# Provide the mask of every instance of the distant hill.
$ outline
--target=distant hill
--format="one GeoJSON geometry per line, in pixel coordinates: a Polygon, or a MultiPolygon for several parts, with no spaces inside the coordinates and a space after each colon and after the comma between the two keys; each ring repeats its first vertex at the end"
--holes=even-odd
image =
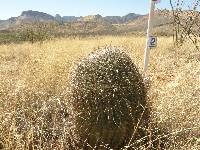
{"type": "Polygon", "coordinates": [[[132,21],[140,17],[141,17],[143,16],[138,14],[132,13],[130,13],[122,17],[122,23],[126,23],[127,22],[132,21]]]}
{"type": "MultiPolygon", "coordinates": [[[[154,16],[152,19],[153,29],[153,33],[159,35],[171,35],[173,34],[172,27],[172,21],[173,23],[172,15],[168,12],[164,12],[157,10],[156,12],[155,10],[154,16]]],[[[126,24],[115,24],[116,28],[117,26],[117,31],[121,33],[125,33],[138,32],[145,34],[146,34],[147,27],[148,23],[148,14],[146,15],[141,15],[132,20],[130,20],[126,21],[126,24]]]]}
{"type": "Polygon", "coordinates": [[[62,18],[63,22],[73,22],[77,21],[80,17],[72,16],[63,16],[62,18]]]}
{"type": "Polygon", "coordinates": [[[103,18],[105,19],[105,20],[113,24],[120,24],[122,21],[121,17],[122,18],[121,16],[107,16],[103,18]]]}
{"type": "MultiPolygon", "coordinates": [[[[152,19],[152,23],[154,27],[158,27],[170,24],[172,23],[172,16],[169,16],[171,15],[165,13],[165,16],[162,12],[158,11],[155,11],[154,15],[152,19]]],[[[129,22],[128,23],[129,26],[133,26],[131,27],[134,28],[138,30],[142,30],[147,29],[148,21],[148,14],[146,15],[141,16],[134,20],[129,22]]]]}
{"type": "Polygon", "coordinates": [[[131,13],[121,17],[122,16],[110,16],[102,17],[102,16],[98,14],[96,15],[92,15],[80,17],[72,16],[65,16],[61,17],[58,13],[55,17],[49,14],[42,12],[29,10],[27,11],[23,11],[20,16],[16,17],[12,17],[6,20],[0,20],[0,30],[10,29],[8,28],[13,27],[14,27],[23,23],[27,23],[42,22],[52,22],[67,23],[81,21],[85,22],[86,21],[90,21],[94,22],[95,21],[99,21],[108,22],[112,24],[123,24],[133,20],[141,16],[141,15],[133,13],[131,13]]]}
{"type": "Polygon", "coordinates": [[[23,11],[21,15],[17,18],[18,20],[24,22],[29,22],[27,23],[31,22],[35,22],[36,21],[41,22],[45,22],[54,21],[55,19],[54,17],[46,13],[35,11],[29,10],[27,11],[23,11]]]}
{"type": "Polygon", "coordinates": [[[103,22],[103,17],[101,15],[97,14],[98,15],[91,15],[83,17],[81,17],[77,20],[80,21],[98,21],[102,20],[103,22]]]}
{"type": "Polygon", "coordinates": [[[143,16],[138,14],[132,13],[130,13],[126,15],[121,17],[122,16],[108,16],[104,17],[105,20],[112,23],[113,24],[122,24],[126,23],[130,21],[132,21],[138,18],[139,17],[143,16]]]}
{"type": "Polygon", "coordinates": [[[0,30],[6,30],[10,28],[11,27],[15,26],[17,21],[17,18],[16,17],[12,17],[7,20],[4,20],[0,22],[0,30]]]}
{"type": "MultiPolygon", "coordinates": [[[[59,34],[63,34],[67,33],[74,34],[72,33],[81,34],[91,33],[106,34],[118,34],[122,33],[141,32],[145,33],[147,28],[148,17],[148,13],[147,15],[143,15],[132,13],[130,13],[124,16],[108,16],[104,17],[98,14],[96,15],[82,16],[78,17],[74,16],[61,16],[58,14],[55,15],[55,17],[49,14],[42,12],[29,10],[27,11],[23,11],[21,15],[17,17],[12,17],[6,20],[0,20],[0,30],[5,30],[14,29],[21,25],[22,24],[31,24],[35,22],[50,23],[57,23],[60,25],[56,27],[55,33],[56,32],[59,34]]],[[[172,33],[171,29],[172,23],[172,14],[171,12],[166,10],[165,12],[164,12],[157,10],[153,18],[154,31],[157,33],[161,33],[163,35],[171,34],[172,33]]]]}
{"type": "Polygon", "coordinates": [[[65,16],[61,18],[63,18],[63,22],[68,22],[83,21],[96,21],[98,20],[107,21],[112,24],[121,24],[125,23],[129,21],[131,21],[141,16],[141,15],[133,13],[129,13],[131,14],[128,14],[124,16],[120,17],[122,16],[110,16],[102,17],[102,16],[98,14],[96,15],[92,15],[81,17],[69,16],[65,16]]]}
{"type": "Polygon", "coordinates": [[[7,20],[1,21],[0,24],[0,30],[4,30],[8,29],[12,27],[14,27],[23,23],[27,23],[42,22],[54,22],[55,20],[56,19],[52,16],[46,13],[35,11],[30,10],[26,11],[23,11],[21,15],[17,17],[12,17],[7,20]]]}

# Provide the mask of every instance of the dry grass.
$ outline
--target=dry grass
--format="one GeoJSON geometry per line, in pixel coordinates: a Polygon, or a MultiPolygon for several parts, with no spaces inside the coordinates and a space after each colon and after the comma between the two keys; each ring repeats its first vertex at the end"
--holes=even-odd
{"type": "MultiPolygon", "coordinates": [[[[70,112],[70,104],[67,103],[66,95],[67,91],[68,75],[71,66],[78,60],[87,54],[95,48],[101,47],[107,45],[122,47],[128,50],[135,64],[139,67],[142,73],[143,59],[143,53],[145,45],[145,37],[107,37],[102,37],[79,39],[60,39],[52,41],[48,41],[42,44],[37,43],[33,44],[26,43],[22,44],[0,45],[0,128],[0,144],[6,149],[39,149],[43,147],[51,149],[70,149],[74,146],[72,141],[68,140],[71,135],[67,127],[71,126],[69,117],[67,117],[70,112]],[[66,143],[71,143],[71,147],[66,143]]],[[[190,43],[185,44],[182,48],[173,48],[172,42],[172,38],[159,38],[158,44],[158,48],[151,50],[151,58],[148,76],[149,75],[151,87],[149,93],[150,101],[152,105],[152,120],[158,123],[159,127],[167,129],[169,135],[165,135],[169,140],[169,145],[168,149],[200,149],[200,70],[200,52],[193,48],[190,43]]]]}

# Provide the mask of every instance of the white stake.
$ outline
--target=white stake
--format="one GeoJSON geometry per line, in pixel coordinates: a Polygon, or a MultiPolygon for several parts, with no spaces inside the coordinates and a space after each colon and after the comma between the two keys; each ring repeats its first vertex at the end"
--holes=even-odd
{"type": "Polygon", "coordinates": [[[145,75],[148,67],[149,60],[150,48],[150,46],[149,48],[150,42],[150,38],[152,35],[151,36],[152,24],[152,19],[155,7],[155,4],[156,2],[152,0],[150,0],[150,5],[149,18],[148,22],[147,37],[146,46],[145,50],[144,61],[144,71],[145,75]]]}

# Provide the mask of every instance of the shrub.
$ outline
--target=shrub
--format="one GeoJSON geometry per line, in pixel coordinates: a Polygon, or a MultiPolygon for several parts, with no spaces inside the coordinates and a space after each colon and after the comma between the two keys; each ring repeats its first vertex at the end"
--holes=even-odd
{"type": "Polygon", "coordinates": [[[28,41],[32,43],[38,42],[42,42],[46,40],[50,40],[53,36],[52,30],[54,29],[55,25],[50,23],[49,24],[47,23],[34,23],[32,24],[22,24],[17,30],[16,34],[16,38],[20,41],[28,41]]]}

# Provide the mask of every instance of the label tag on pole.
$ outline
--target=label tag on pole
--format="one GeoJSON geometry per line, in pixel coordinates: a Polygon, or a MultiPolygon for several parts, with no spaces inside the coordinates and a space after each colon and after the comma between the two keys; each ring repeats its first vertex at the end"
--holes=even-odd
{"type": "Polygon", "coordinates": [[[157,46],[157,37],[155,36],[149,36],[148,41],[148,48],[156,48],[157,46]]]}

